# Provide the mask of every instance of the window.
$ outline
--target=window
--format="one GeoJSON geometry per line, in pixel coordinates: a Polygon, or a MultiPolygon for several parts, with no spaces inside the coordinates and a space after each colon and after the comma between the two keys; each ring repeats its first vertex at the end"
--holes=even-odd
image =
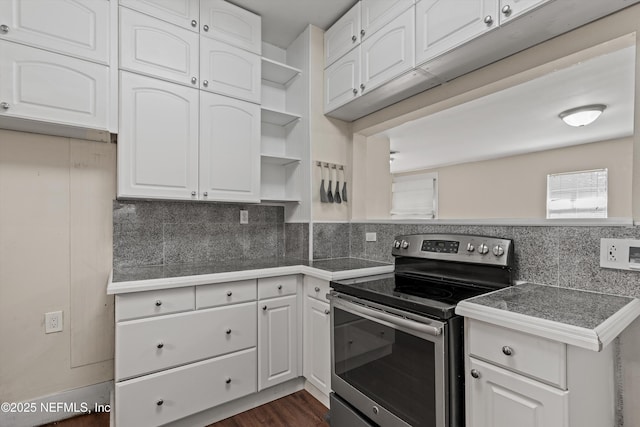
{"type": "Polygon", "coordinates": [[[394,177],[392,187],[392,199],[391,218],[396,219],[432,219],[437,217],[437,173],[430,173],[424,174],[394,177]]]}
{"type": "Polygon", "coordinates": [[[552,174],[547,175],[547,218],[607,218],[607,169],[599,169],[595,170],[552,174]]]}

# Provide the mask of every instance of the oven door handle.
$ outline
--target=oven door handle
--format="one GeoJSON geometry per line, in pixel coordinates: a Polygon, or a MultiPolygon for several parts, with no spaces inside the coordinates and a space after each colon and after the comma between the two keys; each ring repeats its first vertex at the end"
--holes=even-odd
{"type": "Polygon", "coordinates": [[[346,301],[339,297],[335,296],[332,300],[339,306],[353,312],[386,322],[407,328],[419,332],[434,336],[439,336],[442,332],[442,328],[428,325],[396,315],[387,313],[382,311],[366,307],[356,303],[346,301]]]}

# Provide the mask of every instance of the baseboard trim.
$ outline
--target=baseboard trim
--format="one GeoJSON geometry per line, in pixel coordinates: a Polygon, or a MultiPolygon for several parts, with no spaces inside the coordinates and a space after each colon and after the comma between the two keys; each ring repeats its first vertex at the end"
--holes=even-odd
{"type": "Polygon", "coordinates": [[[330,408],[330,401],[329,397],[322,392],[314,385],[307,380],[305,380],[304,389],[312,395],[315,399],[319,401],[328,409],[330,408]]]}
{"type": "Polygon", "coordinates": [[[99,404],[98,411],[110,410],[111,406],[110,396],[114,386],[113,380],[58,393],[23,402],[20,406],[29,408],[30,412],[10,412],[0,411],[0,426],[25,427],[30,427],[58,421],[80,415],[87,412],[94,412],[99,404]]]}

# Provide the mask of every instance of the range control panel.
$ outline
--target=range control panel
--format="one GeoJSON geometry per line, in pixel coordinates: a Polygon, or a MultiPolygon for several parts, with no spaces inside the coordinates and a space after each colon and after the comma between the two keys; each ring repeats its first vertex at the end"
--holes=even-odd
{"type": "Polygon", "coordinates": [[[512,264],[513,252],[513,240],[487,236],[455,234],[415,234],[397,236],[393,242],[392,255],[397,256],[445,260],[461,262],[468,262],[493,265],[508,266],[512,264]]]}

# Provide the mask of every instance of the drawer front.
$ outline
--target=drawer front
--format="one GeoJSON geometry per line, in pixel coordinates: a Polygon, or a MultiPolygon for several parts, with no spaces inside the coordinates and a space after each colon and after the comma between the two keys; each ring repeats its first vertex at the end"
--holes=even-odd
{"type": "Polygon", "coordinates": [[[162,425],[201,411],[256,392],[257,388],[257,363],[256,348],[243,351],[140,378],[119,383],[115,385],[116,415],[116,425],[141,427],[162,425]]]}
{"type": "Polygon", "coordinates": [[[473,356],[558,387],[566,390],[566,344],[546,339],[477,321],[468,321],[468,353],[473,356]]]}
{"type": "Polygon", "coordinates": [[[291,275],[289,276],[284,276],[258,279],[258,298],[262,299],[282,296],[295,294],[297,291],[298,275],[291,275]]]}
{"type": "Polygon", "coordinates": [[[139,292],[120,295],[116,295],[116,321],[120,321],[168,314],[194,310],[194,287],[180,288],[139,292]]]}
{"type": "Polygon", "coordinates": [[[196,287],[196,308],[200,309],[251,301],[255,301],[257,296],[256,279],[246,280],[234,282],[220,283],[208,285],[204,285],[196,287]]]}
{"type": "Polygon", "coordinates": [[[119,323],[116,328],[116,380],[121,380],[236,351],[255,346],[257,341],[257,311],[256,302],[179,314],[152,319],[145,319],[119,323]]]}
{"type": "Polygon", "coordinates": [[[305,292],[307,296],[317,299],[321,301],[328,302],[328,300],[326,297],[330,290],[330,282],[325,280],[319,279],[313,277],[305,276],[304,280],[305,286],[305,292]]]}

